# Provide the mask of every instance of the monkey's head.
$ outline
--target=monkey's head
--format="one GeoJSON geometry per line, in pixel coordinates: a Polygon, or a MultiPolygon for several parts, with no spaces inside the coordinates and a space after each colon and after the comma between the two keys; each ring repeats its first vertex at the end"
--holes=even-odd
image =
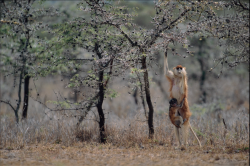
{"type": "Polygon", "coordinates": [[[186,76],[186,69],[185,71],[186,68],[180,65],[177,65],[177,66],[173,68],[174,75],[180,77],[184,76],[185,74],[186,76]]]}
{"type": "Polygon", "coordinates": [[[176,98],[173,98],[169,101],[170,107],[176,107],[178,103],[176,98]]]}

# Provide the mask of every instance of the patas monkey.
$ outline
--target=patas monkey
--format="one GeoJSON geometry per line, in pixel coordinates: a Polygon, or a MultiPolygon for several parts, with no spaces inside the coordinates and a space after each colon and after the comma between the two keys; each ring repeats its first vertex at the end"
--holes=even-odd
{"type": "MultiPolygon", "coordinates": [[[[188,97],[188,92],[187,77],[186,68],[179,65],[173,68],[173,71],[169,70],[168,66],[167,57],[167,49],[165,53],[164,68],[164,73],[166,77],[170,84],[169,93],[170,91],[170,98],[174,98],[177,99],[178,104],[182,103],[182,107],[178,109],[178,111],[181,117],[185,120],[182,126],[182,134],[185,145],[187,146],[188,144],[187,140],[188,136],[188,130],[190,127],[190,129],[194,135],[198,142],[201,148],[201,144],[198,138],[194,132],[190,124],[189,119],[191,115],[189,108],[187,97],[188,97]]],[[[175,125],[175,134],[180,146],[181,146],[180,136],[179,131],[179,127],[178,129],[175,125]]]]}

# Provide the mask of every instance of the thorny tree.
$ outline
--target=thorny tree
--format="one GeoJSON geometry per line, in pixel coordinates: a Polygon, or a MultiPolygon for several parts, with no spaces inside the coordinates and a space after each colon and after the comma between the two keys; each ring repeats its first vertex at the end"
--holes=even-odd
{"type": "Polygon", "coordinates": [[[32,76],[30,72],[35,64],[36,66],[36,54],[39,49],[41,49],[39,45],[41,41],[37,35],[37,31],[49,27],[40,22],[43,17],[52,16],[56,15],[57,13],[54,8],[42,9],[34,9],[34,1],[30,0],[26,0],[22,1],[1,1],[1,21],[0,34],[2,39],[1,44],[2,48],[0,52],[1,64],[1,70],[5,73],[5,77],[14,77],[14,83],[13,88],[17,87],[18,91],[18,97],[15,102],[7,100],[1,99],[0,102],[7,104],[12,108],[15,113],[16,120],[17,124],[19,120],[18,111],[23,101],[22,118],[27,119],[28,106],[29,102],[29,83],[32,76]],[[22,101],[21,93],[22,85],[24,83],[24,96],[22,101]]]}
{"type": "MultiPolygon", "coordinates": [[[[127,58],[128,43],[126,43],[125,37],[115,28],[109,25],[111,22],[104,20],[101,15],[100,10],[109,10],[114,12],[114,14],[121,11],[122,7],[119,8],[113,7],[108,4],[97,3],[93,1],[85,1],[87,2],[78,4],[79,9],[85,13],[85,18],[82,17],[76,18],[72,21],[54,27],[58,27],[54,31],[57,35],[57,37],[51,41],[46,47],[51,49],[52,54],[60,49],[65,53],[58,55],[54,55],[43,69],[50,70],[55,65],[63,65],[68,67],[68,71],[65,71],[64,74],[74,71],[76,73],[70,80],[68,87],[73,88],[78,95],[82,96],[81,101],[76,102],[72,102],[63,97],[64,101],[57,101],[53,103],[57,104],[57,107],[50,110],[64,111],[66,115],[78,116],[79,120],[77,128],[91,110],[92,106],[97,108],[98,115],[95,120],[99,123],[100,140],[103,144],[106,140],[105,131],[105,115],[102,107],[104,99],[107,97],[115,97],[116,93],[112,90],[108,88],[108,82],[113,77],[123,76],[125,70],[129,68],[129,64],[127,58]],[[82,53],[72,57],[72,48],[78,49],[77,50],[82,53]],[[89,8],[94,5],[99,8],[89,8]],[[67,50],[63,50],[66,46],[67,50]],[[89,93],[85,93],[87,89],[89,93]]],[[[44,59],[50,57],[50,53],[44,52],[44,59]]],[[[132,20],[128,16],[124,22],[128,23],[132,20]]],[[[36,69],[38,70],[39,65],[36,69]]]]}
{"type": "Polygon", "coordinates": [[[175,1],[159,2],[155,3],[156,15],[151,21],[155,28],[150,30],[146,30],[132,22],[133,16],[126,7],[115,6],[112,2],[99,0],[93,1],[86,0],[84,3],[80,3],[79,6],[80,10],[90,13],[90,18],[87,20],[83,18],[78,18],[74,21],[65,24],[61,31],[62,41],[77,46],[94,53],[93,58],[94,56],[93,66],[91,72],[92,76],[88,75],[78,80],[79,83],[86,81],[88,86],[98,87],[98,93],[89,98],[84,103],[88,111],[91,104],[87,103],[94,100],[98,101],[90,103],[95,103],[98,109],[100,121],[99,121],[100,132],[103,132],[104,128],[104,120],[102,124],[101,118],[104,118],[103,111],[99,111],[103,101],[103,92],[105,92],[104,84],[106,80],[112,76],[112,67],[116,66],[120,68],[122,73],[129,68],[137,74],[139,82],[141,86],[143,102],[145,97],[148,107],[148,113],[147,118],[149,130],[149,138],[153,138],[154,134],[153,119],[154,110],[150,93],[150,83],[148,73],[148,63],[154,59],[154,51],[165,51],[170,49],[176,55],[180,55],[170,45],[171,43],[175,44],[178,43],[182,44],[183,48],[187,50],[187,53],[191,53],[188,49],[189,44],[187,38],[192,33],[181,30],[178,26],[182,24],[183,21],[200,21],[201,18],[204,18],[215,14],[211,7],[214,3],[201,2],[175,1]],[[105,73],[109,77],[106,79],[102,79],[106,68],[111,70],[105,73]],[[95,84],[89,84],[90,80],[95,82],[95,84]]]}

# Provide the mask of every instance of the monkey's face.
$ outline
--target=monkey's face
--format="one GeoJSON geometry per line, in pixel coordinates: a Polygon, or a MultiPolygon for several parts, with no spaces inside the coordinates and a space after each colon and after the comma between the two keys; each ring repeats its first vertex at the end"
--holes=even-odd
{"type": "Polygon", "coordinates": [[[183,77],[181,76],[186,75],[185,67],[180,66],[182,65],[177,65],[177,66],[173,68],[174,74],[175,75],[179,77],[183,77]]]}
{"type": "Polygon", "coordinates": [[[172,98],[169,102],[170,106],[172,107],[176,107],[178,103],[177,104],[177,99],[176,98],[172,98]]]}

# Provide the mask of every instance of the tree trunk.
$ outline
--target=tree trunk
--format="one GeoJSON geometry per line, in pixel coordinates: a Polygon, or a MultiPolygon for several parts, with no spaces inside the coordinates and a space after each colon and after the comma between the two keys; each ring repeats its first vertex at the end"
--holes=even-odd
{"type": "Polygon", "coordinates": [[[105,121],[104,113],[102,107],[102,106],[104,98],[104,94],[105,88],[104,90],[103,78],[104,72],[102,69],[99,73],[99,96],[97,106],[97,108],[99,116],[99,127],[100,135],[101,143],[105,143],[106,142],[105,133],[105,127],[104,129],[105,121]]]}
{"type": "Polygon", "coordinates": [[[144,70],[144,74],[145,90],[146,99],[148,106],[149,110],[148,119],[149,135],[149,139],[152,139],[154,136],[154,132],[153,119],[153,115],[154,111],[152,103],[150,94],[150,90],[148,76],[147,68],[146,63],[146,57],[143,57],[142,60],[142,69],[144,70]]]}
{"type": "Polygon", "coordinates": [[[24,79],[24,102],[23,106],[22,119],[26,119],[27,117],[28,108],[29,100],[29,86],[30,76],[26,75],[28,74],[25,70],[24,74],[25,78],[24,79]]]}
{"type": "Polygon", "coordinates": [[[16,123],[18,124],[19,123],[19,119],[18,112],[20,106],[21,100],[21,88],[23,76],[23,69],[20,73],[20,78],[18,88],[18,98],[16,110],[15,108],[14,111],[16,119],[16,123]]]}
{"type": "Polygon", "coordinates": [[[137,74],[138,79],[140,83],[140,95],[142,103],[142,104],[144,111],[146,120],[148,120],[148,117],[146,109],[145,102],[143,94],[143,85],[141,80],[139,74],[137,74]]]}

